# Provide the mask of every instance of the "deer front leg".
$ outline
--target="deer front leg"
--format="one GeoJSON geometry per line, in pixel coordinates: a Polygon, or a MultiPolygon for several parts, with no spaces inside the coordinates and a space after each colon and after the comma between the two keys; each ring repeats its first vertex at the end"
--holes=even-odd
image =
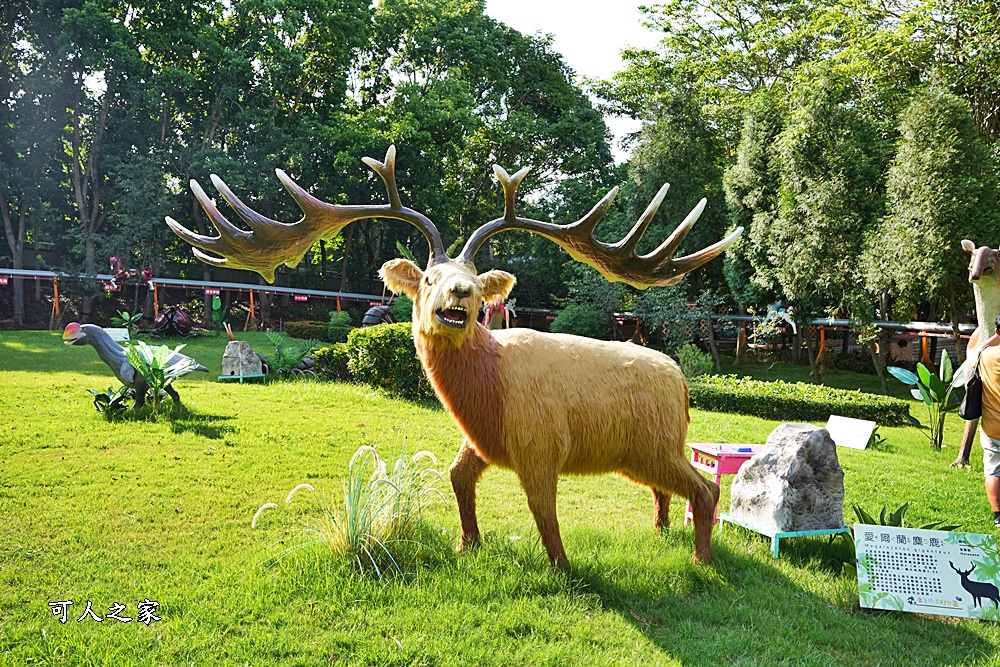
{"type": "Polygon", "coordinates": [[[465,439],[456,458],[450,467],[449,472],[459,511],[462,531],[462,536],[459,551],[478,546],[480,542],[480,536],[476,512],[476,485],[489,464],[481,458],[469,441],[465,439]]]}
{"type": "Polygon", "coordinates": [[[979,424],[979,419],[966,421],[961,448],[955,460],[950,465],[951,467],[968,468],[970,465],[969,461],[973,442],[976,436],[979,424]]]}
{"type": "Polygon", "coordinates": [[[569,570],[569,562],[566,555],[561,538],[556,511],[556,494],[558,479],[556,475],[548,475],[544,472],[531,472],[519,475],[526,495],[529,508],[534,518],[549,559],[551,564],[563,570],[569,570]]]}

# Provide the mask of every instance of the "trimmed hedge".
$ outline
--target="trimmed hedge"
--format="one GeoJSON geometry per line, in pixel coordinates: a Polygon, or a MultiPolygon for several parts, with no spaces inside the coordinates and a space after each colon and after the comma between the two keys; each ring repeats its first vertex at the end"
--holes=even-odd
{"type": "Polygon", "coordinates": [[[336,343],[331,346],[318,348],[310,355],[314,363],[314,370],[319,378],[334,381],[349,381],[351,377],[348,367],[349,356],[347,343],[336,343]]]}
{"type": "Polygon", "coordinates": [[[778,381],[764,382],[745,377],[727,376],[703,376],[689,382],[690,406],[709,411],[743,414],[778,420],[825,422],[831,414],[874,421],[879,424],[889,426],[906,425],[910,405],[904,400],[857,391],[837,389],[819,385],[778,381]]]}
{"type": "Polygon", "coordinates": [[[291,321],[284,323],[284,332],[293,338],[323,340],[327,340],[327,329],[328,325],[326,322],[308,321],[291,321]]]}
{"type": "Polygon", "coordinates": [[[317,374],[321,379],[332,380],[355,381],[386,390],[395,395],[409,399],[427,399],[435,396],[423,370],[413,344],[411,323],[392,323],[352,329],[346,342],[323,347],[312,354],[317,374]]]}

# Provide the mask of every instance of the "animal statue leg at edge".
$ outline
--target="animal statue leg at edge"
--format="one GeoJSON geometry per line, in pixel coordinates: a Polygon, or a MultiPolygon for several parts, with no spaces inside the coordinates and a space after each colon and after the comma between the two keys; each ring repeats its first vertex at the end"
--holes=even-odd
{"type": "MultiPolygon", "coordinates": [[[[992,335],[995,319],[1000,313],[1000,270],[998,270],[998,254],[1000,250],[984,246],[977,247],[971,240],[962,240],[962,248],[971,255],[968,270],[969,281],[973,288],[976,306],[977,328],[970,337],[967,347],[966,358],[970,358],[977,347],[992,335]]],[[[979,419],[966,421],[961,445],[955,461],[951,462],[951,467],[969,467],[972,446],[978,431],[979,419]]]]}
{"type": "Polygon", "coordinates": [[[484,301],[507,297],[516,280],[511,274],[495,270],[477,274],[474,256],[491,235],[513,229],[537,233],[566,249],[574,259],[591,265],[611,281],[624,281],[638,288],[670,285],[720,254],[742,234],[742,227],[706,249],[675,259],[674,254],[704,208],[704,198],[667,239],[650,254],[639,256],[634,251],[667,191],[665,184],[626,237],[612,246],[593,239],[594,228],[611,206],[616,187],[579,221],[565,226],[521,217],[515,211],[516,190],[528,168],[511,175],[495,164],[494,170],[504,190],[504,215],[473,231],[458,257],[450,258],[436,226],[428,217],[401,204],[394,176],[395,148],[390,146],[384,162],[363,158],[387,185],[388,205],[332,205],[314,198],[278,169],[277,176],[305,214],[300,221],[286,225],[250,210],[216,175],[211,179],[223,197],[251,230],[240,229],[227,220],[194,180],[191,189],[220,234],[216,238],[196,234],[167,217],[167,225],[194,248],[195,257],[211,265],[254,270],[271,283],[278,265],[295,266],[316,240],[333,238],[352,221],[373,217],[399,219],[417,227],[428,241],[429,259],[425,272],[408,259],[386,261],[379,272],[388,288],[413,299],[413,328],[415,349],[437,395],[466,437],[450,470],[462,525],[462,546],[473,546],[480,538],[476,515],[476,484],[489,464],[510,468],[518,475],[551,563],[564,569],[569,564],[561,539],[556,511],[556,489],[561,474],[587,475],[614,472],[653,490],[656,526],[668,528],[670,495],[677,493],[692,501],[695,527],[695,561],[707,563],[711,560],[711,539],[719,488],[692,468],[684,447],[689,422],[687,385],[676,363],[665,355],[637,345],[519,329],[488,331],[475,320],[484,301]]]}

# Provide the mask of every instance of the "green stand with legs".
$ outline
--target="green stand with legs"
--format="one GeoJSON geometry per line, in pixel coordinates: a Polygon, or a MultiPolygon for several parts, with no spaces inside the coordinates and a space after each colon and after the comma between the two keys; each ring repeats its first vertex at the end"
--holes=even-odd
{"type": "Polygon", "coordinates": [[[772,555],[776,560],[779,556],[779,544],[781,539],[795,537],[818,536],[829,535],[832,541],[837,534],[850,534],[850,529],[846,526],[838,528],[806,531],[778,532],[773,533],[765,531],[759,529],[731,519],[728,512],[722,512],[719,517],[720,525],[720,531],[723,530],[726,523],[731,523],[742,527],[757,533],[771,538],[772,548],[772,555]]]}

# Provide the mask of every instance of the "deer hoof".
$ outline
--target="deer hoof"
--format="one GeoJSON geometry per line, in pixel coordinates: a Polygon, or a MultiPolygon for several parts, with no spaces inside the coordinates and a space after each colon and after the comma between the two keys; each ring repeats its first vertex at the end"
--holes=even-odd
{"type": "Polygon", "coordinates": [[[958,458],[950,464],[950,467],[955,468],[970,468],[969,459],[958,458]]]}

